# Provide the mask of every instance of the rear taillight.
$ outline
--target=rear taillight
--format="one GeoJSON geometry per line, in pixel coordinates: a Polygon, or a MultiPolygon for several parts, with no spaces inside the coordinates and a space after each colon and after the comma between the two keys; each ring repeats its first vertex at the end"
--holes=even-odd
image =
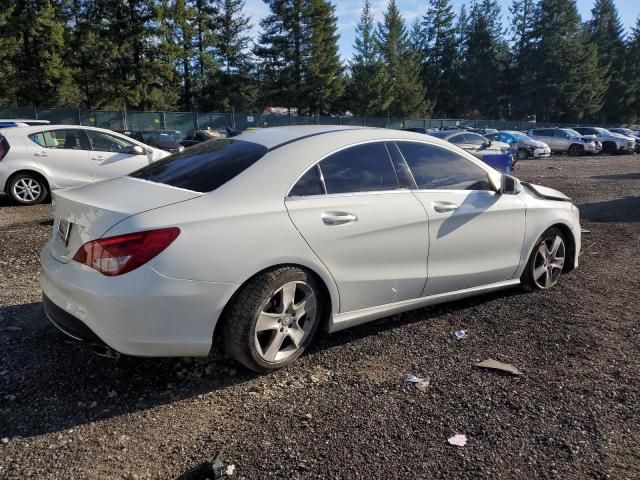
{"type": "Polygon", "coordinates": [[[131,271],[146,263],[165,249],[176,239],[180,232],[179,228],[174,227],[162,229],[145,231],[99,239],[87,243],[81,246],[72,259],[88,266],[107,276],[117,276],[131,271]]]}
{"type": "Polygon", "coordinates": [[[5,157],[8,152],[10,147],[5,137],[0,136],[0,161],[5,157]]]}

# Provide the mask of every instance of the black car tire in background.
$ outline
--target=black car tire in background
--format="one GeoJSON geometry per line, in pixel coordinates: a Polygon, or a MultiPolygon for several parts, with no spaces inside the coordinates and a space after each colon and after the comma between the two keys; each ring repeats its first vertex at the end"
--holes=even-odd
{"type": "Polygon", "coordinates": [[[571,156],[579,156],[584,154],[584,146],[576,144],[574,144],[570,146],[568,150],[568,154],[571,156]]]}

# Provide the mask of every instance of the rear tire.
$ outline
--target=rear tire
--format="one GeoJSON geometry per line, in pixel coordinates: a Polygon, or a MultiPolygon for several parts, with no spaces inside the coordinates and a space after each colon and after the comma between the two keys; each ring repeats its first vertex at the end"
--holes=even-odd
{"type": "Polygon", "coordinates": [[[584,146],[583,146],[575,144],[571,145],[567,153],[571,156],[579,156],[584,154],[584,146]]]}
{"type": "Polygon", "coordinates": [[[15,204],[25,206],[38,204],[43,202],[47,196],[48,192],[47,184],[41,176],[31,173],[21,173],[10,178],[7,189],[7,193],[15,204]]]}
{"type": "Polygon", "coordinates": [[[545,231],[538,240],[533,249],[525,269],[521,277],[521,282],[524,287],[529,290],[543,290],[552,288],[556,285],[564,267],[567,254],[566,240],[563,234],[559,229],[552,227],[545,231]]]}
{"type": "Polygon", "coordinates": [[[524,160],[528,158],[529,158],[529,153],[526,149],[522,148],[517,151],[516,158],[518,160],[524,160]]]}
{"type": "Polygon", "coordinates": [[[604,142],[603,145],[603,152],[611,155],[615,155],[617,152],[617,147],[615,143],[613,142],[604,142]]]}
{"type": "Polygon", "coordinates": [[[311,273],[296,267],[280,267],[260,274],[253,278],[239,291],[223,318],[222,333],[225,351],[241,364],[258,373],[264,373],[282,368],[294,362],[304,351],[311,342],[321,320],[322,304],[321,290],[317,280],[311,273]]]}

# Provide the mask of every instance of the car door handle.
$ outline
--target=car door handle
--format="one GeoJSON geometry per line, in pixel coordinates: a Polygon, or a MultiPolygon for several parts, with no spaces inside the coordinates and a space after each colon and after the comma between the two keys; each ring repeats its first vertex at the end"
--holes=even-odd
{"type": "Polygon", "coordinates": [[[105,157],[98,155],[97,156],[93,156],[92,159],[92,160],[97,161],[101,161],[105,160],[105,157]]]}
{"type": "Polygon", "coordinates": [[[346,212],[335,212],[323,212],[321,216],[323,223],[327,225],[332,226],[341,225],[354,222],[358,220],[357,216],[346,212]]]}
{"type": "Polygon", "coordinates": [[[444,213],[451,212],[457,209],[459,205],[449,202],[432,202],[432,206],[435,211],[439,213],[444,213]]]}
{"type": "Polygon", "coordinates": [[[41,150],[43,151],[33,153],[35,154],[34,155],[34,156],[39,157],[46,157],[48,156],[48,152],[44,151],[46,150],[41,150]]]}

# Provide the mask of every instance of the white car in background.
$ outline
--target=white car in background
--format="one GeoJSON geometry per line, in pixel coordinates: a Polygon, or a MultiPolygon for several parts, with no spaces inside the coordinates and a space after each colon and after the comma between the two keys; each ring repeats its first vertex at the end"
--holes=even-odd
{"type": "Polygon", "coordinates": [[[54,232],[41,253],[44,310],[53,324],[72,337],[90,342],[99,352],[146,356],[206,356],[216,335],[222,337],[226,351],[249,368],[263,372],[288,365],[306,349],[319,326],[331,332],[412,309],[522,284],[538,290],[554,287],[561,273],[577,267],[581,239],[578,210],[565,195],[552,189],[524,183],[508,175],[503,175],[462,149],[433,136],[388,129],[328,126],[272,127],[231,138],[203,142],[126,176],[54,193],[54,232]]]}
{"type": "Polygon", "coordinates": [[[127,174],[171,154],[109,130],[75,125],[42,125],[38,126],[18,127],[0,129],[0,192],[5,192],[18,205],[33,205],[43,202],[51,190],[72,187],[127,174]]]}

